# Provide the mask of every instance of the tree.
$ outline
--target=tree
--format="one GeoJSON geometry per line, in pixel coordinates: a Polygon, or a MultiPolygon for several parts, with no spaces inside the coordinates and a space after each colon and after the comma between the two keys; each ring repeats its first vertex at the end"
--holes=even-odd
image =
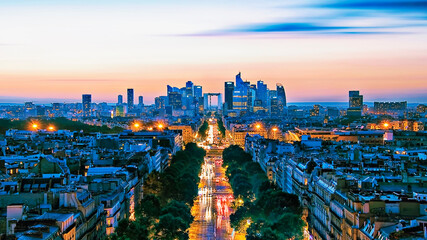
{"type": "Polygon", "coordinates": [[[159,222],[156,226],[157,236],[160,239],[188,239],[188,233],[186,232],[187,226],[188,225],[184,222],[182,218],[174,216],[170,213],[160,216],[159,222]]]}
{"type": "Polygon", "coordinates": [[[146,217],[156,218],[160,215],[161,211],[160,199],[155,195],[151,194],[147,194],[149,195],[145,195],[136,211],[137,214],[141,216],[146,217]]]}

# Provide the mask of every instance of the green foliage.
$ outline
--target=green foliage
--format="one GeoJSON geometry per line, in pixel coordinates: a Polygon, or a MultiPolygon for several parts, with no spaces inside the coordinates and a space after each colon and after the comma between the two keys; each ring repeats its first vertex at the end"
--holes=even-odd
{"type": "Polygon", "coordinates": [[[136,209],[136,221],[119,224],[116,237],[118,240],[133,239],[188,239],[188,234],[187,230],[192,222],[193,218],[190,211],[190,207],[198,191],[197,185],[198,181],[198,177],[203,159],[206,153],[203,149],[198,147],[195,143],[188,143],[184,151],[180,151],[172,158],[170,166],[162,173],[154,172],[150,173],[144,181],[144,197],[139,205],[136,209]],[[142,226],[147,230],[144,232],[139,229],[142,226]],[[141,224],[141,226],[134,226],[137,224],[141,224]]]}
{"type": "Polygon", "coordinates": [[[5,133],[9,129],[13,129],[26,130],[30,129],[31,123],[37,121],[40,128],[46,128],[51,125],[55,126],[56,129],[63,129],[73,131],[79,131],[83,130],[85,132],[90,132],[113,133],[118,133],[124,130],[119,127],[110,128],[104,125],[102,126],[94,126],[82,123],[83,122],[73,121],[63,117],[60,118],[56,118],[47,120],[48,119],[38,119],[16,120],[0,119],[0,133],[5,133]]]}
{"type": "Polygon", "coordinates": [[[201,126],[200,127],[198,131],[198,135],[202,138],[200,139],[205,139],[207,135],[207,133],[206,133],[208,129],[209,125],[207,121],[205,120],[201,126]]]}
{"type": "Polygon", "coordinates": [[[222,137],[225,137],[226,131],[224,124],[221,118],[219,118],[217,122],[218,124],[218,128],[221,133],[222,137]]]}
{"type": "Polygon", "coordinates": [[[250,226],[246,231],[246,239],[258,240],[273,239],[303,239],[303,227],[306,225],[302,219],[302,212],[298,196],[292,194],[284,193],[268,180],[258,163],[253,162],[251,156],[238,146],[234,145],[224,150],[223,154],[224,164],[228,167],[226,173],[235,194],[242,198],[244,202],[243,206],[239,207],[235,213],[230,216],[231,226],[238,231],[244,230],[248,219],[252,221],[250,226]]]}

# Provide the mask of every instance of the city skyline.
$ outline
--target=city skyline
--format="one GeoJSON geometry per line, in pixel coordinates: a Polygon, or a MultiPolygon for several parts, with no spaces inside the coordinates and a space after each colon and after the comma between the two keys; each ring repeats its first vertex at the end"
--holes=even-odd
{"type": "Polygon", "coordinates": [[[253,82],[261,80],[270,85],[280,83],[286,88],[288,102],[345,101],[349,90],[357,89],[364,93],[368,101],[390,101],[427,102],[427,71],[424,66],[427,59],[427,38],[425,9],[426,1],[372,1],[354,0],[345,2],[308,0],[298,3],[282,3],[278,1],[222,1],[215,3],[157,1],[153,3],[145,1],[90,1],[17,1],[0,4],[0,26],[5,30],[1,33],[0,52],[0,99],[39,98],[55,98],[79,100],[82,93],[91,93],[95,102],[113,102],[117,94],[125,94],[126,88],[132,88],[141,95],[148,104],[154,103],[154,96],[163,95],[166,84],[183,85],[187,80],[204,86],[204,92],[223,92],[224,81],[232,81],[235,74],[241,70],[244,79],[253,82]]]}

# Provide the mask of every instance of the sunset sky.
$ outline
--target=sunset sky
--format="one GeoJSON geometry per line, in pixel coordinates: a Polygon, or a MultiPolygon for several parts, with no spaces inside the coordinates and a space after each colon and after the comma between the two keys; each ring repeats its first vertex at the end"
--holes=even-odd
{"type": "Polygon", "coordinates": [[[365,97],[365,101],[385,100],[390,101],[427,102],[427,0],[348,0],[311,0],[289,1],[219,0],[215,1],[157,0],[146,1],[128,0],[113,1],[77,0],[7,0],[0,3],[0,102],[16,102],[22,99],[35,99],[57,99],[61,101],[81,101],[81,93],[91,93],[94,102],[115,102],[118,94],[126,95],[126,88],[134,88],[136,96],[143,95],[146,103],[152,103],[155,96],[166,94],[166,85],[184,86],[186,81],[190,80],[203,87],[204,92],[224,92],[224,81],[232,81],[240,70],[243,78],[254,83],[261,79],[274,89],[276,83],[281,83],[285,86],[288,102],[317,101],[347,101],[349,90],[358,89],[365,97]]]}

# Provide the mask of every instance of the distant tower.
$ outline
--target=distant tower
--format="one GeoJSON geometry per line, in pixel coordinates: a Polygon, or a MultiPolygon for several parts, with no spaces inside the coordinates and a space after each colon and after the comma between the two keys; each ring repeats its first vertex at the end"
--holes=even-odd
{"type": "Polygon", "coordinates": [[[204,96],[203,95],[202,86],[198,85],[195,85],[194,88],[194,95],[196,98],[200,98],[204,96]]]}
{"type": "Polygon", "coordinates": [[[134,90],[132,89],[127,89],[127,100],[128,110],[132,110],[134,106],[134,90]]]}
{"type": "Polygon", "coordinates": [[[234,86],[234,82],[225,82],[224,92],[225,102],[226,105],[228,110],[234,109],[233,108],[233,96],[234,86]]]}
{"type": "Polygon", "coordinates": [[[236,83],[235,87],[233,91],[233,102],[232,100],[233,105],[232,109],[237,111],[240,114],[246,114],[246,113],[248,109],[248,90],[250,86],[249,82],[244,83],[241,77],[241,73],[239,72],[240,73],[236,75],[236,83]]]}
{"type": "Polygon", "coordinates": [[[123,95],[118,95],[118,104],[122,104],[123,102],[123,95]]]}
{"type": "Polygon", "coordinates": [[[194,95],[193,90],[194,92],[193,88],[194,86],[193,82],[189,81],[187,81],[186,84],[185,97],[190,97],[194,95]]]}
{"type": "Polygon", "coordinates": [[[351,117],[361,117],[362,113],[363,105],[363,95],[361,95],[360,96],[359,91],[349,91],[349,107],[347,110],[347,115],[351,117]]]}
{"type": "Polygon", "coordinates": [[[138,98],[139,102],[138,100],[138,104],[141,108],[144,104],[143,103],[143,96],[139,96],[138,98]]]}
{"type": "Polygon", "coordinates": [[[83,94],[82,97],[83,113],[83,117],[90,117],[91,115],[91,94],[83,94]]]}
{"type": "Polygon", "coordinates": [[[286,96],[284,88],[282,84],[278,83],[277,85],[276,83],[276,88],[278,103],[279,113],[282,114],[284,110],[284,106],[285,108],[287,104],[286,100],[286,96]]]}
{"type": "Polygon", "coordinates": [[[363,95],[360,95],[359,91],[349,91],[349,108],[362,108],[363,106],[363,95]]]}
{"type": "Polygon", "coordinates": [[[263,106],[267,106],[268,99],[268,95],[267,92],[268,92],[267,88],[267,84],[265,84],[262,80],[258,80],[260,81],[257,81],[257,88],[256,95],[256,99],[258,99],[262,101],[263,106]]]}

